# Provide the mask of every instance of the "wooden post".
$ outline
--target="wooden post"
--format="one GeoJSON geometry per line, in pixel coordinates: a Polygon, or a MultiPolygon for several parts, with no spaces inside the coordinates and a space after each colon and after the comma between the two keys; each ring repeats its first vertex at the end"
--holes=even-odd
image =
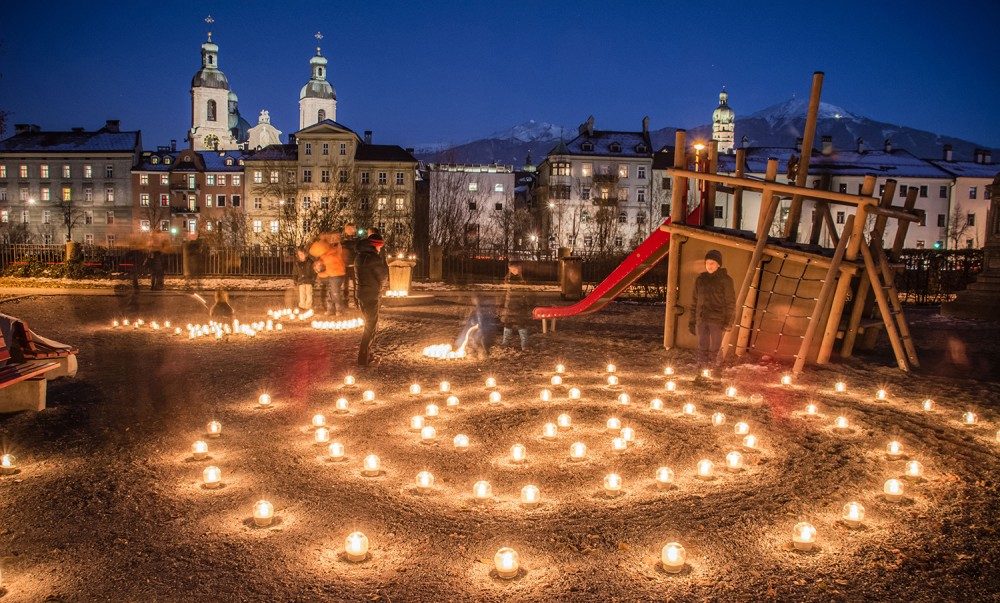
{"type": "Polygon", "coordinates": [[[825,210],[823,213],[823,219],[830,234],[831,239],[835,245],[839,242],[840,236],[837,231],[835,223],[832,216],[830,204],[826,204],[825,210]]]}
{"type": "MultiPolygon", "coordinates": [[[[841,357],[851,357],[862,319],[870,312],[871,306],[868,297],[870,290],[869,281],[865,279],[859,279],[858,287],[853,299],[851,313],[844,334],[843,342],[841,346],[841,357]]],[[[889,178],[884,185],[883,193],[880,199],[879,207],[890,207],[896,190],[897,181],[889,178]]],[[[877,216],[872,231],[870,241],[873,246],[876,240],[881,241],[881,236],[884,231],[887,218],[883,216],[877,216]]]]}
{"type": "MultiPolygon", "coordinates": [[[[816,363],[820,365],[827,364],[830,360],[850,286],[851,278],[840,278],[838,282],[832,301],[824,334],[817,357],[816,363]]],[[[856,261],[863,237],[863,232],[869,200],[859,202],[852,230],[845,255],[845,259],[850,262],[856,261]]],[[[862,183],[861,196],[870,197],[874,190],[876,179],[874,175],[867,175],[862,183]]],[[[848,236],[846,232],[841,237],[848,236]]]]}
{"type": "MultiPolygon", "coordinates": [[[[829,212],[829,203],[825,201],[815,201],[812,219],[812,224],[809,239],[809,243],[813,245],[818,245],[821,237],[822,229],[824,222],[824,215],[829,212]]],[[[831,185],[831,175],[822,173],[820,187],[823,190],[829,190],[831,185]]]]}
{"type": "MultiPolygon", "coordinates": [[[[900,221],[898,225],[891,251],[891,261],[898,261],[899,257],[904,245],[910,222],[906,221],[900,221]]],[[[916,193],[910,194],[910,189],[904,204],[904,210],[911,211],[914,209],[916,201],[916,193]]]]}
{"type": "MultiPolygon", "coordinates": [[[[674,347],[676,340],[676,308],[679,294],[680,242],[677,237],[672,235],[670,239],[667,262],[667,284],[663,345],[667,349],[674,347]]],[[[672,181],[671,222],[675,224],[683,223],[684,217],[683,201],[686,195],[687,179],[674,176],[672,181]]],[[[678,129],[675,134],[675,150],[674,167],[683,169],[687,168],[686,149],[686,130],[678,129]]]]}
{"type": "MultiPolygon", "coordinates": [[[[738,230],[742,228],[743,194],[743,187],[736,186],[733,193],[732,224],[732,228],[738,230]]],[[[741,178],[745,177],[746,150],[743,148],[737,148],[735,158],[736,163],[735,174],[736,178],[741,178]]]]}
{"type": "MultiPolygon", "coordinates": [[[[764,252],[767,243],[769,231],[778,205],[776,196],[766,184],[762,192],[762,205],[756,244],[754,248],[748,268],[736,297],[733,326],[742,328],[743,318],[746,310],[753,312],[754,308],[747,308],[746,303],[764,252]]],[[[733,337],[733,327],[724,332],[718,356],[719,360],[724,361],[728,354],[728,349],[733,337]]],[[[777,173],[777,159],[769,157],[766,170],[765,182],[773,182],[777,173]]]]}
{"type": "MultiPolygon", "coordinates": [[[[805,365],[812,342],[824,311],[829,304],[830,298],[834,291],[834,282],[840,273],[840,266],[846,249],[846,245],[850,237],[849,232],[853,230],[853,224],[854,216],[850,216],[845,223],[845,236],[840,238],[836,248],[815,305],[793,366],[793,373],[797,374],[801,372],[805,365]]],[[[851,279],[845,275],[840,275],[840,279],[851,279]]]]}
{"type": "MultiPolygon", "coordinates": [[[[752,331],[751,327],[756,309],[757,300],[759,292],[755,283],[759,281],[758,273],[763,269],[759,266],[749,268],[753,275],[751,286],[746,300],[742,308],[738,326],[735,355],[739,357],[743,356],[749,348],[752,331]]],[[[764,210],[767,200],[762,191],[757,223],[757,233],[764,232],[765,237],[771,226],[763,227],[767,214],[764,210]]],[[[772,165],[769,160],[766,168],[765,181],[775,181],[777,174],[777,161],[772,165]]],[[[739,303],[735,310],[740,311],[739,303]]]]}
{"type": "MultiPolygon", "coordinates": [[[[824,74],[818,71],[813,74],[812,87],[803,137],[802,151],[795,183],[799,187],[804,187],[807,181],[809,164],[814,140],[824,74]]],[[[796,194],[792,199],[788,217],[784,231],[784,238],[794,242],[797,238],[798,230],[798,223],[801,217],[802,196],[796,194]]]]}
{"type": "Polygon", "coordinates": [[[905,350],[885,290],[882,288],[878,270],[873,260],[872,253],[868,247],[862,246],[861,251],[868,277],[885,323],[885,327],[899,367],[902,371],[908,371],[909,367],[905,350]]]}
{"type": "MultiPolygon", "coordinates": [[[[714,226],[715,216],[716,192],[716,183],[709,181],[703,181],[704,193],[704,202],[702,210],[702,224],[706,226],[714,226]]],[[[716,174],[718,170],[718,141],[714,140],[709,142],[708,151],[707,169],[705,171],[712,174],[716,174]]]]}

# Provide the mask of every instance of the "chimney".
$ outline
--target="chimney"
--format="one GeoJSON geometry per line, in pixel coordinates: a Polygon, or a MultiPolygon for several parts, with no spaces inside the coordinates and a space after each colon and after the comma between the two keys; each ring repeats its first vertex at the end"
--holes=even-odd
{"type": "Polygon", "coordinates": [[[986,164],[992,164],[992,151],[988,149],[984,149],[983,154],[983,163],[986,164]]]}
{"type": "Polygon", "coordinates": [[[744,135],[741,138],[741,147],[745,149],[749,147],[749,140],[748,136],[744,135]]]}
{"type": "Polygon", "coordinates": [[[644,134],[648,134],[649,130],[649,118],[650,117],[646,116],[642,119],[642,130],[644,134]]]}
{"type": "Polygon", "coordinates": [[[593,136],[595,120],[592,114],[588,118],[586,122],[586,131],[588,136],[593,136]]]}
{"type": "Polygon", "coordinates": [[[884,142],[884,150],[887,154],[892,152],[892,146],[891,139],[886,138],[884,142]]]}
{"type": "Polygon", "coordinates": [[[802,150],[803,142],[803,138],[799,137],[800,138],[796,138],[795,147],[796,151],[801,154],[802,150]]]}
{"type": "Polygon", "coordinates": [[[406,147],[404,150],[408,153],[412,155],[415,151],[415,148],[413,147],[406,147]]]}
{"type": "Polygon", "coordinates": [[[946,144],[943,148],[943,156],[944,160],[949,162],[953,161],[953,148],[951,144],[946,144]]]}
{"type": "Polygon", "coordinates": [[[72,126],[71,131],[75,133],[81,133],[85,131],[85,127],[73,127],[72,126]]]}
{"type": "Polygon", "coordinates": [[[104,129],[109,132],[116,133],[120,131],[120,120],[115,119],[111,120],[106,120],[106,124],[104,129]]]}
{"type": "Polygon", "coordinates": [[[832,155],[833,151],[833,145],[832,136],[822,136],[821,140],[822,142],[822,153],[824,156],[828,156],[832,155]]]}
{"type": "Polygon", "coordinates": [[[370,130],[365,130],[364,133],[364,140],[365,144],[371,144],[372,142],[372,131],[370,130]]]}
{"type": "Polygon", "coordinates": [[[863,139],[864,138],[858,137],[856,141],[857,148],[857,152],[860,154],[865,152],[865,143],[863,139]]]}
{"type": "Polygon", "coordinates": [[[33,133],[40,132],[41,128],[39,126],[32,124],[15,124],[15,134],[28,133],[33,133]]]}
{"type": "Polygon", "coordinates": [[[170,151],[172,152],[176,152],[177,146],[177,140],[175,139],[171,139],[170,142],[170,151]]]}

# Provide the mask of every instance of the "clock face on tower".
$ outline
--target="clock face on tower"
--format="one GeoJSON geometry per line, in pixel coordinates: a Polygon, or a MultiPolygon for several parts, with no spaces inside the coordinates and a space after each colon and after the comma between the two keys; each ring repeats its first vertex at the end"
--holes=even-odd
{"type": "Polygon", "coordinates": [[[210,134],[205,136],[204,141],[206,148],[211,149],[216,149],[218,145],[219,141],[218,137],[214,134],[210,134]]]}

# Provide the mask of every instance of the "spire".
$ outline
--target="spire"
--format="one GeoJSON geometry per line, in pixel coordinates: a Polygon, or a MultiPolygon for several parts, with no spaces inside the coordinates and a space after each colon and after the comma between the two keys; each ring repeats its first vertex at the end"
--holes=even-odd
{"type": "Polygon", "coordinates": [[[208,42],[212,42],[212,34],[211,27],[214,22],[214,18],[209,14],[204,20],[208,26],[207,39],[208,42]]]}
{"type": "Polygon", "coordinates": [[[323,36],[321,32],[317,31],[314,35],[317,41],[316,54],[318,56],[322,56],[321,49],[319,45],[320,43],[323,38],[323,36]]]}

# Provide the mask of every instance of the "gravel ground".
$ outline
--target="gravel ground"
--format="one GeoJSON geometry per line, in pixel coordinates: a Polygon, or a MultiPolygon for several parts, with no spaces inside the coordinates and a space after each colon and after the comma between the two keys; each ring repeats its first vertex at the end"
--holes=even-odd
{"type": "MultiPolygon", "coordinates": [[[[384,310],[378,366],[359,372],[352,365],[358,333],[316,332],[299,324],[252,340],[190,341],[155,332],[111,330],[111,319],[126,316],[123,299],[66,296],[5,302],[0,310],[25,318],[42,334],[81,347],[79,376],[50,384],[48,411],[0,416],[3,448],[19,457],[20,474],[0,477],[0,560],[5,602],[51,600],[384,600],[388,601],[511,600],[1000,600],[997,441],[1000,413],[996,374],[1000,338],[928,318],[914,329],[936,375],[904,375],[887,364],[865,371],[860,362],[809,371],[790,387],[779,386],[780,365],[739,365],[700,381],[690,355],[661,349],[662,308],[616,306],[586,321],[564,321],[555,335],[534,337],[529,353],[497,348],[487,361],[434,362],[420,357],[421,347],[453,339],[466,309],[447,302],[384,310]],[[925,467],[927,480],[907,483],[903,502],[889,503],[881,495],[884,480],[902,475],[905,460],[889,460],[883,451],[892,438],[925,467]],[[313,441],[309,418],[324,412],[333,438],[345,444],[348,460],[333,463],[313,441]],[[940,352],[942,330],[990,360],[986,365],[966,364],[979,380],[960,375],[961,357],[940,352]],[[407,424],[431,402],[442,405],[435,444],[422,444],[407,424]],[[511,581],[492,574],[493,554],[503,545],[519,551],[523,572],[511,581]],[[612,453],[605,421],[612,415],[635,429],[638,440],[623,453],[612,453]],[[687,548],[684,572],[670,576],[657,567],[661,546],[675,539],[687,548]],[[565,385],[581,387],[582,400],[567,400],[565,388],[555,388],[552,403],[538,400],[559,360],[569,367],[565,385]],[[342,555],[346,534],[362,530],[372,542],[368,561],[350,564],[342,555]],[[818,529],[818,551],[798,553],[791,546],[792,527],[807,520],[818,529]],[[191,460],[191,446],[212,418],[223,422],[222,438],[208,440],[210,460],[191,460]],[[863,529],[849,529],[838,520],[847,500],[862,501],[868,513],[863,529]],[[254,502],[265,497],[276,506],[276,524],[256,529],[250,519],[254,502]],[[542,425],[565,411],[574,425],[551,442],[540,439],[542,425]],[[517,493],[528,482],[539,485],[543,503],[536,509],[520,508],[517,493]],[[224,486],[216,491],[201,488],[202,469],[211,464],[222,468],[224,486]],[[743,449],[733,424],[744,419],[760,441],[758,450],[743,449]],[[361,476],[361,460],[367,453],[379,454],[385,472],[376,478],[361,476]],[[604,497],[602,478],[614,470],[624,479],[623,495],[604,497]],[[494,497],[484,504],[472,501],[472,484],[481,478],[491,481],[494,497]],[[676,488],[657,490],[653,476],[660,465],[675,470],[676,488]],[[730,450],[743,450],[747,467],[733,474],[721,469],[730,450]],[[696,462],[711,459],[720,473],[710,482],[695,478],[696,462]],[[436,383],[447,378],[461,404],[447,410],[436,383]],[[431,470],[437,481],[429,494],[415,491],[415,474],[431,470]],[[605,387],[606,362],[618,363],[621,390],[605,387]],[[567,460],[569,445],[586,442],[589,457],[578,464],[567,460]],[[678,393],[664,392],[663,367],[676,367],[678,393]],[[485,377],[496,376],[502,403],[488,403],[485,377]],[[457,432],[470,436],[470,450],[458,453],[450,443],[457,432]],[[527,463],[509,462],[512,444],[526,445],[527,463]],[[848,416],[853,428],[845,434],[831,429],[835,416],[848,416]],[[960,416],[969,409],[979,413],[979,425],[963,427],[960,416]],[[255,400],[265,390],[274,398],[271,408],[259,409],[255,400]],[[938,402],[935,412],[922,412],[920,402],[930,396],[938,402]],[[349,413],[335,414],[334,400],[347,397],[349,413]],[[376,404],[362,404],[360,391],[374,389],[376,404]],[[819,418],[803,416],[808,401],[818,404],[819,418]],[[341,386],[347,373],[356,374],[360,388],[341,386]],[[406,393],[414,380],[425,387],[419,398],[406,393]],[[653,397],[663,398],[664,412],[648,410],[653,397]],[[831,391],[838,379],[848,382],[847,395],[831,391]],[[872,399],[879,386],[889,391],[887,402],[872,399]],[[710,416],[725,412],[725,424],[713,427],[710,416]],[[680,412],[685,401],[696,405],[693,417],[680,412]],[[735,400],[723,395],[730,383],[739,390],[735,400]],[[627,407],[615,400],[624,391],[633,398],[627,407]]],[[[203,319],[199,304],[185,297],[144,298],[135,316],[183,323],[203,319]]],[[[262,318],[268,299],[233,296],[241,318],[262,318]]]]}

